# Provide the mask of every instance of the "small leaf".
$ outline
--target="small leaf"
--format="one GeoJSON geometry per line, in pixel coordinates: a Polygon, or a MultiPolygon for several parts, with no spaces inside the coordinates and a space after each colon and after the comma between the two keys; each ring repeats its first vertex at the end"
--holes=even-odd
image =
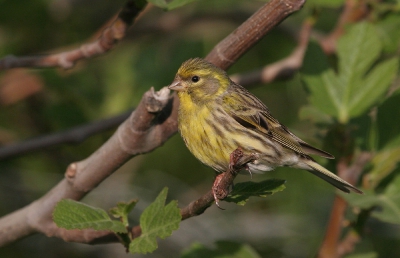
{"type": "Polygon", "coordinates": [[[152,252],[157,249],[157,243],[156,238],[159,237],[163,239],[171,235],[173,231],[179,228],[179,224],[181,220],[180,210],[179,209],[176,201],[171,201],[169,204],[165,205],[168,189],[164,188],[153,203],[151,204],[145,209],[140,218],[140,224],[142,232],[141,236],[133,240],[130,245],[129,248],[130,253],[140,253],[144,254],[150,252],[152,252]]]}
{"type": "Polygon", "coordinates": [[[227,241],[217,241],[215,249],[210,249],[199,243],[195,243],[187,250],[182,254],[181,258],[200,258],[204,257],[225,258],[262,258],[250,245],[239,243],[227,241]]]}
{"type": "Polygon", "coordinates": [[[265,197],[273,194],[284,189],[285,189],[284,182],[285,184],[285,180],[273,179],[266,180],[259,182],[246,182],[235,184],[232,192],[223,200],[229,202],[233,202],[239,205],[244,206],[250,197],[254,196],[259,197],[265,197]]]}
{"type": "Polygon", "coordinates": [[[376,194],[371,191],[366,191],[364,195],[354,195],[356,194],[349,195],[340,193],[341,196],[348,201],[351,205],[362,208],[367,209],[376,206],[380,208],[374,210],[371,215],[376,218],[385,222],[400,224],[400,176],[397,176],[388,186],[382,194],[376,194]]]}
{"type": "Polygon", "coordinates": [[[139,200],[132,200],[129,202],[118,202],[116,207],[114,207],[110,209],[110,213],[116,218],[119,218],[126,228],[129,225],[128,220],[128,215],[133,208],[134,208],[138,201],[139,200]]]}
{"type": "Polygon", "coordinates": [[[86,229],[90,228],[96,230],[110,230],[114,232],[123,233],[128,233],[125,227],[120,221],[111,220],[107,213],[102,209],[94,207],[75,201],[67,199],[64,199],[58,202],[53,212],[53,219],[57,226],[62,228],[69,229],[86,229]]]}

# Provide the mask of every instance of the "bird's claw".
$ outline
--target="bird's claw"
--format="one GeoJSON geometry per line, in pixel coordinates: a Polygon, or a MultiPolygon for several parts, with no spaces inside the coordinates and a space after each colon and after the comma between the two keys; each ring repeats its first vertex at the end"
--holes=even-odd
{"type": "MultiPolygon", "coordinates": [[[[230,154],[230,161],[228,171],[225,171],[231,173],[235,175],[244,167],[250,174],[252,177],[252,173],[246,163],[253,161],[257,158],[256,154],[245,155],[240,147],[239,147],[230,154]]],[[[214,181],[212,189],[214,199],[217,206],[221,209],[224,209],[219,206],[219,201],[227,197],[229,193],[229,186],[225,186],[220,183],[225,173],[220,173],[222,174],[217,175],[214,181]]]]}

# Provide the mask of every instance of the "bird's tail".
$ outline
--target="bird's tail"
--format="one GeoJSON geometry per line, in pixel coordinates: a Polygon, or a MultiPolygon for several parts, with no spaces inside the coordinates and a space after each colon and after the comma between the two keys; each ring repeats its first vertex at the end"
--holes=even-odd
{"type": "Polygon", "coordinates": [[[328,170],[320,165],[314,161],[310,159],[306,159],[302,161],[307,164],[313,170],[309,170],[310,172],[326,181],[342,191],[348,193],[351,191],[361,194],[363,194],[363,192],[349,183],[344,180],[328,170]]]}

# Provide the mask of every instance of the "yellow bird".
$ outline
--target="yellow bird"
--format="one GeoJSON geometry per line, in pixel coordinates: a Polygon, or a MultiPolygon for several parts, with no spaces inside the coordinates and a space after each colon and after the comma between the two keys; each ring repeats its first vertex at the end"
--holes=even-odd
{"type": "MultiPolygon", "coordinates": [[[[352,191],[360,193],[363,192],[314,161],[309,155],[316,155],[331,159],[335,158],[330,154],[311,146],[299,138],[272,116],[266,106],[255,96],[243,87],[232,81],[225,71],[200,58],[194,58],[184,62],[179,69],[169,89],[177,91],[180,102],[178,121],[180,133],[186,145],[193,155],[204,164],[211,167],[219,173],[227,171],[230,167],[230,154],[239,148],[247,155],[254,158],[244,166],[251,172],[268,171],[280,166],[287,166],[309,171],[341,190],[348,193],[352,191]]],[[[217,204],[218,200],[214,192],[217,204]]]]}

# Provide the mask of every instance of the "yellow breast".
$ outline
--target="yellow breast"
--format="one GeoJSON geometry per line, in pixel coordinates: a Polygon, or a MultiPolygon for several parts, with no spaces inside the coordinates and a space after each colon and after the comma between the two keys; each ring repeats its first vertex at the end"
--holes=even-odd
{"type": "Polygon", "coordinates": [[[192,154],[203,163],[211,167],[220,172],[224,172],[228,168],[229,162],[229,155],[236,147],[230,145],[221,134],[220,130],[216,131],[216,125],[211,124],[213,121],[212,109],[207,105],[199,105],[192,102],[187,94],[180,94],[179,124],[179,128],[181,135],[192,154]]]}

